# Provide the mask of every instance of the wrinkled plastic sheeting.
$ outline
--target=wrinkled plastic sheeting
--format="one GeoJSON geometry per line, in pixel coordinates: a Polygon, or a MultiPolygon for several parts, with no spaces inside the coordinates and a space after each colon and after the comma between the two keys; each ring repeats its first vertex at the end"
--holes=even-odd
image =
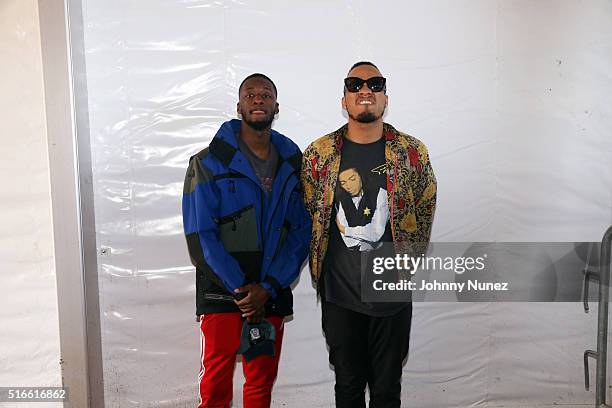
{"type": "MultiPolygon", "coordinates": [[[[56,275],[54,254],[52,209],[49,180],[48,148],[45,115],[43,73],[38,5],[36,1],[10,0],[0,3],[0,53],[3,62],[0,68],[0,75],[3,79],[0,106],[2,113],[2,139],[0,188],[0,387],[61,387],[62,380],[56,275]]],[[[24,407],[23,401],[12,402],[4,401],[0,405],[7,408],[24,407]]],[[[60,408],[61,402],[42,404],[50,408],[60,408]]],[[[8,392],[2,391],[5,400],[8,392]]]]}
{"type": "MultiPolygon", "coordinates": [[[[194,313],[195,278],[182,233],[180,204],[183,178],[189,157],[207,146],[222,121],[235,117],[238,85],[247,74],[260,71],[272,77],[279,90],[280,114],[274,126],[302,146],[347,122],[340,106],[342,80],[351,64],[365,58],[377,63],[388,80],[389,105],[385,120],[426,142],[440,184],[433,241],[597,241],[612,219],[611,84],[612,6],[606,1],[412,1],[375,6],[364,1],[320,2],[165,0],[84,0],[84,19],[97,233],[106,407],[195,406],[200,339],[194,313]]],[[[583,391],[582,351],[596,345],[596,313],[584,315],[579,304],[489,304],[422,303],[415,306],[410,355],[403,378],[404,405],[427,408],[497,405],[503,406],[592,403],[595,393],[583,391]]],[[[320,327],[320,313],[306,268],[295,291],[295,319],[287,324],[279,377],[274,388],[274,406],[327,407],[333,405],[333,377],[320,327]]],[[[235,406],[241,406],[241,366],[236,367],[235,406]]]]}

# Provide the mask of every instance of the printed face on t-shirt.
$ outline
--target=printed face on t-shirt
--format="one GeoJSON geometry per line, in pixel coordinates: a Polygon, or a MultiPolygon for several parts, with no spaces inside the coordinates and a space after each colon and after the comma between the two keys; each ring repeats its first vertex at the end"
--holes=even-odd
{"type": "Polygon", "coordinates": [[[340,186],[348,193],[353,197],[357,196],[361,193],[362,189],[362,182],[358,172],[354,168],[350,168],[340,172],[339,177],[340,186]]]}

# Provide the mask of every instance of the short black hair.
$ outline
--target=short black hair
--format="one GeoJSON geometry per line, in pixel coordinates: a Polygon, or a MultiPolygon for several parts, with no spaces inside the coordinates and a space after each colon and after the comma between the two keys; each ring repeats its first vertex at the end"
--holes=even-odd
{"type": "Polygon", "coordinates": [[[373,67],[380,71],[378,67],[373,63],[369,61],[359,61],[352,65],[348,72],[352,71],[355,68],[364,65],[368,65],[373,67]]]}
{"type": "Polygon", "coordinates": [[[271,83],[276,97],[278,96],[278,94],[276,86],[272,80],[267,76],[261,73],[253,73],[246,77],[241,83],[239,87],[239,95],[243,86],[246,81],[252,78],[262,78],[270,82],[271,83]]]}

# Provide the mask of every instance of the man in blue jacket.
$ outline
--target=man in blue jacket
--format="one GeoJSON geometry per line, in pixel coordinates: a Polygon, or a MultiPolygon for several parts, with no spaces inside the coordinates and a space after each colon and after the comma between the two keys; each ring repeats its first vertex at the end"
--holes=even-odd
{"type": "Polygon", "coordinates": [[[200,407],[229,407],[232,397],[232,382],[236,353],[240,345],[244,318],[251,324],[270,322],[275,328],[274,355],[261,355],[243,363],[245,378],[243,393],[244,408],[270,407],[272,386],[276,377],[283,335],[283,318],[292,314],[293,299],[290,286],[298,276],[308,252],[312,224],[302,202],[300,180],[301,153],[296,143],[270,128],[278,109],[276,86],[267,76],[257,73],[249,76],[240,84],[237,111],[242,120],[230,120],[222,125],[209,146],[191,158],[184,183],[183,204],[183,222],[190,256],[196,268],[196,303],[201,332],[200,407]]]}

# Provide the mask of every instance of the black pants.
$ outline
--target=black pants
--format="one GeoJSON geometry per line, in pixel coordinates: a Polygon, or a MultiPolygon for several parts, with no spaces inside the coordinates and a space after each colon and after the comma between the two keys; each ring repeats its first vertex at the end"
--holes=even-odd
{"type": "Polygon", "coordinates": [[[374,317],[349,310],[322,300],[322,317],[323,329],[329,349],[329,361],[334,367],[336,380],[335,391],[336,408],[365,408],[365,388],[367,383],[370,393],[370,408],[399,408],[401,404],[401,381],[403,362],[408,353],[412,311],[411,304],[394,315],[386,317],[374,317]]]}

